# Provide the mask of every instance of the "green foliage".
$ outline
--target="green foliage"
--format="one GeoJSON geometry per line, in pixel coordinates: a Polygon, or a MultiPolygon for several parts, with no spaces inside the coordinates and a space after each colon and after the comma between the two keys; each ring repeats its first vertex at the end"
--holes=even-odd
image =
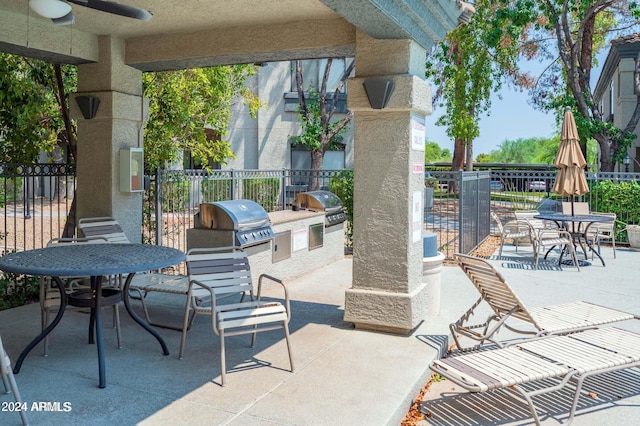
{"type": "MultiPolygon", "coordinates": [[[[491,105],[491,95],[499,90],[505,78],[516,78],[517,62],[519,50],[516,42],[523,26],[528,23],[525,18],[516,14],[496,14],[493,2],[489,0],[481,0],[473,4],[476,10],[469,25],[460,25],[448,34],[445,40],[428,60],[426,77],[433,80],[437,87],[436,98],[445,109],[445,113],[437,120],[437,125],[445,126],[448,135],[466,145],[479,136],[479,120],[482,115],[489,113],[491,105]]],[[[461,154],[455,152],[453,157],[462,158],[461,154]]]]}
{"type": "Polygon", "coordinates": [[[330,191],[340,198],[347,215],[347,221],[345,233],[347,239],[346,244],[347,247],[353,247],[353,171],[344,169],[337,177],[332,177],[330,181],[330,191]]]}
{"type": "Polygon", "coordinates": [[[243,180],[243,191],[244,197],[254,201],[260,205],[268,212],[275,211],[278,204],[278,195],[280,192],[280,178],[272,178],[248,179],[243,180]]]}
{"type": "Polygon", "coordinates": [[[3,272],[0,276],[0,310],[9,309],[37,301],[39,296],[39,277],[20,275],[20,276],[10,273],[3,272]]]}
{"type": "Polygon", "coordinates": [[[0,53],[0,126],[2,133],[0,140],[0,162],[30,163],[35,161],[40,151],[50,152],[55,147],[58,136],[65,128],[61,108],[68,109],[68,94],[75,91],[77,76],[75,66],[62,66],[64,89],[64,97],[60,106],[56,97],[57,88],[53,64],[10,54],[0,53]]]}
{"type": "Polygon", "coordinates": [[[306,93],[305,97],[307,106],[307,119],[298,105],[298,115],[303,133],[300,135],[292,137],[294,144],[303,146],[311,150],[325,152],[325,150],[333,150],[338,149],[339,144],[342,140],[342,134],[346,131],[347,127],[342,127],[333,137],[329,138],[326,149],[322,145],[323,138],[330,134],[340,125],[342,125],[340,121],[330,122],[325,127],[323,123],[320,107],[320,93],[316,91],[311,91],[306,93]]]}
{"type": "Polygon", "coordinates": [[[2,207],[5,198],[7,202],[12,203],[16,201],[22,191],[23,185],[23,177],[17,177],[15,178],[0,178],[0,207],[2,207]]]}
{"type": "MultiPolygon", "coordinates": [[[[618,218],[625,221],[628,224],[640,224],[640,186],[637,181],[616,183],[609,181],[601,181],[591,187],[592,198],[591,205],[595,207],[599,211],[616,213],[618,218]]],[[[618,228],[625,227],[619,223],[618,228]]]]}
{"type": "Polygon", "coordinates": [[[450,150],[445,148],[441,148],[436,142],[425,142],[425,163],[430,163],[451,161],[452,157],[450,150]]]}
{"type": "Polygon", "coordinates": [[[204,179],[201,184],[201,190],[203,202],[216,202],[231,199],[231,193],[232,181],[229,179],[204,179]]]}
{"type": "Polygon", "coordinates": [[[148,170],[163,166],[168,162],[176,161],[178,152],[182,150],[190,151],[194,159],[202,164],[207,165],[211,162],[225,163],[227,159],[235,157],[228,142],[221,139],[227,135],[232,105],[242,98],[250,113],[253,117],[263,104],[245,86],[246,79],[255,74],[255,65],[236,65],[143,74],[144,95],[150,99],[150,117],[145,128],[145,163],[148,170]],[[206,136],[205,126],[217,137],[206,136]]]}
{"type": "Polygon", "coordinates": [[[161,186],[162,202],[163,213],[175,213],[183,211],[189,203],[191,182],[185,178],[177,179],[167,182],[162,182],[161,186]]]}

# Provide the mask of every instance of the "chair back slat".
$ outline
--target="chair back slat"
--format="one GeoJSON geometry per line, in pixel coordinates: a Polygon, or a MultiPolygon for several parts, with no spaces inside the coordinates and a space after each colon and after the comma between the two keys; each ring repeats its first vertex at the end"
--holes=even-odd
{"type": "Polygon", "coordinates": [[[253,288],[251,272],[248,258],[244,252],[236,248],[227,247],[216,249],[192,249],[188,251],[186,261],[188,275],[190,280],[195,280],[213,289],[216,294],[229,293],[243,291],[251,291],[253,288]]]}
{"type": "Polygon", "coordinates": [[[459,254],[454,255],[459,265],[482,296],[496,314],[503,315],[515,308],[512,316],[535,325],[537,324],[523,303],[518,297],[499,272],[494,269],[490,264],[482,259],[470,256],[459,254]]]}
{"type": "Polygon", "coordinates": [[[78,224],[78,228],[82,233],[86,237],[100,236],[106,238],[111,243],[130,243],[120,224],[111,217],[97,217],[95,218],[84,218],[79,220],[78,224]]]}

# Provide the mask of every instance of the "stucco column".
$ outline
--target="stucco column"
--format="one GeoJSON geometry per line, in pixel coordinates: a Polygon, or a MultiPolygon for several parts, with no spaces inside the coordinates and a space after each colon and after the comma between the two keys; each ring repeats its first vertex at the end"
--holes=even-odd
{"type": "Polygon", "coordinates": [[[422,239],[424,172],[424,117],[432,112],[430,87],[425,80],[425,50],[413,42],[406,40],[375,40],[359,31],[356,46],[356,77],[349,80],[349,107],[354,113],[354,236],[353,287],[346,291],[345,321],[353,322],[358,327],[400,333],[409,333],[426,317],[427,293],[423,278],[423,252],[422,239]],[[364,81],[371,78],[389,80],[394,83],[395,89],[385,109],[372,109],[363,86],[364,81]]]}
{"type": "Polygon", "coordinates": [[[112,216],[121,224],[131,242],[141,242],[142,206],[142,192],[129,193],[120,191],[120,164],[119,153],[122,148],[143,146],[142,131],[143,119],[142,76],[140,71],[124,64],[125,44],[123,40],[102,35],[99,39],[99,62],[78,66],[78,92],[70,102],[72,115],[78,122],[76,210],[77,218],[105,216],[112,216]],[[75,100],[75,96],[93,96],[101,100],[95,118],[85,120],[75,100]]]}

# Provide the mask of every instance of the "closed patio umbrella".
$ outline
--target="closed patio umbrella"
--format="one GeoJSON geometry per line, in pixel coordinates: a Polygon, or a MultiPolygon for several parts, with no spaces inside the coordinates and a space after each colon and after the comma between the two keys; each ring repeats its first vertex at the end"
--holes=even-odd
{"type": "Polygon", "coordinates": [[[579,145],[579,138],[573,114],[570,110],[566,110],[564,117],[561,132],[559,149],[554,162],[554,166],[558,168],[557,176],[552,189],[554,193],[564,196],[571,197],[572,215],[574,214],[573,207],[574,197],[583,195],[589,191],[584,170],[586,162],[579,145]]]}

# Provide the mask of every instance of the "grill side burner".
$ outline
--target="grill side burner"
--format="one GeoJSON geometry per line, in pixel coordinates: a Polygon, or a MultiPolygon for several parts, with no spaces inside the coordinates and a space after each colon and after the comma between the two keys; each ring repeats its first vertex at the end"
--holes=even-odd
{"type": "Polygon", "coordinates": [[[266,211],[258,204],[253,201],[241,199],[243,200],[232,200],[209,203],[202,203],[200,206],[200,212],[195,216],[196,228],[205,229],[211,229],[212,231],[230,233],[234,234],[234,242],[241,247],[245,247],[270,241],[274,237],[274,233],[271,227],[271,221],[266,211]]]}
{"type": "Polygon", "coordinates": [[[297,194],[296,200],[294,204],[299,208],[319,212],[325,212],[325,227],[327,227],[345,222],[347,218],[342,205],[342,201],[334,194],[328,191],[319,190],[321,191],[315,191],[305,192],[297,194]]]}

